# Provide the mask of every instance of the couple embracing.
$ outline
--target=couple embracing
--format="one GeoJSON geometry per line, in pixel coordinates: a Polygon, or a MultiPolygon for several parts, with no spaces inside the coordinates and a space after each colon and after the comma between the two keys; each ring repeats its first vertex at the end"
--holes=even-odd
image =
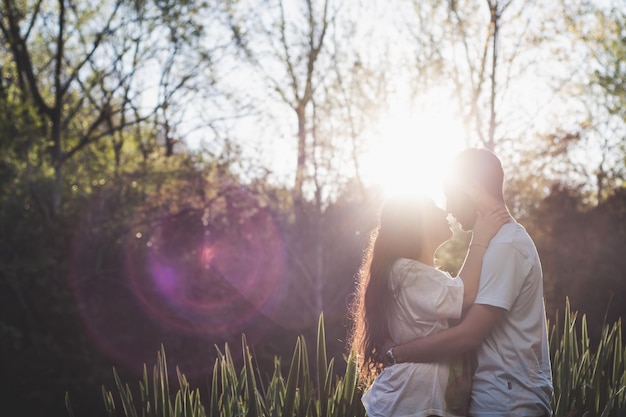
{"type": "Polygon", "coordinates": [[[354,327],[349,345],[358,353],[363,379],[371,384],[363,396],[363,402],[369,417],[458,417],[550,417],[552,386],[541,265],[534,243],[523,227],[508,214],[503,194],[504,176],[500,160],[489,150],[472,148],[461,152],[455,159],[444,186],[447,212],[456,218],[463,230],[472,230],[472,239],[461,270],[455,278],[436,268],[433,260],[436,249],[452,236],[447,220],[447,213],[428,199],[389,199],[383,204],[377,228],[373,231],[359,275],[358,297],[353,309],[354,327]]]}

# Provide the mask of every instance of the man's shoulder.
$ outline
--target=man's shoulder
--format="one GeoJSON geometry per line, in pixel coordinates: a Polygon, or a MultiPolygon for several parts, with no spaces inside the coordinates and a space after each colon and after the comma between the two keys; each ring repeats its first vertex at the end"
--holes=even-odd
{"type": "Polygon", "coordinates": [[[491,239],[491,244],[509,244],[514,246],[523,245],[521,246],[530,245],[534,246],[533,240],[522,225],[516,222],[511,222],[502,226],[496,235],[491,239]]]}
{"type": "Polygon", "coordinates": [[[497,259],[498,258],[512,252],[516,252],[522,255],[524,258],[533,260],[538,257],[536,247],[532,239],[523,226],[515,221],[504,225],[500,230],[493,238],[490,243],[491,253],[497,253],[497,259]]]}
{"type": "Polygon", "coordinates": [[[526,230],[520,223],[513,221],[504,224],[499,230],[494,237],[492,241],[510,241],[521,235],[527,234],[526,230]]]}

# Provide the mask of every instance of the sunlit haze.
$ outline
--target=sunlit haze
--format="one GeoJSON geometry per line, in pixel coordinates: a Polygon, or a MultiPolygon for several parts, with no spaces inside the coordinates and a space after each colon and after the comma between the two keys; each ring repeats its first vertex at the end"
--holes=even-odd
{"type": "Polygon", "coordinates": [[[465,147],[465,137],[461,123],[445,110],[445,106],[435,104],[427,109],[411,110],[407,108],[390,111],[386,117],[381,119],[369,142],[369,150],[363,160],[363,177],[365,181],[383,186],[386,194],[428,194],[437,204],[442,205],[441,179],[449,163],[449,159],[465,147]]]}

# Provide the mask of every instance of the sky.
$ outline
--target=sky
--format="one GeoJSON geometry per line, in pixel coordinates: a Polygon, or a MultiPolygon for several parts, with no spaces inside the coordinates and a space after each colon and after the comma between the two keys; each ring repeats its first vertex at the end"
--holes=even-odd
{"type": "MultiPolygon", "coordinates": [[[[359,25],[351,39],[363,58],[373,62],[377,59],[397,60],[398,65],[390,66],[388,106],[361,134],[366,151],[361,158],[361,174],[366,183],[381,183],[391,191],[408,187],[423,189],[436,199],[440,198],[436,172],[442,170],[451,156],[466,146],[468,136],[458,114],[459,103],[452,96],[450,86],[438,86],[422,91],[418,99],[411,97],[405,85],[408,72],[402,66],[402,54],[411,49],[407,31],[415,28],[400,29],[409,14],[395,15],[386,1],[367,0],[349,12],[358,14],[359,25]]],[[[534,7],[528,16],[522,16],[518,27],[505,26],[500,46],[501,60],[507,59],[507,54],[519,53],[517,65],[499,67],[500,87],[507,85],[498,94],[496,107],[500,124],[496,134],[506,139],[514,138],[524,145],[543,133],[576,128],[588,116],[586,104],[572,98],[572,85],[585,82],[585,73],[590,67],[584,61],[589,51],[578,49],[565,37],[553,37],[549,31],[542,32],[551,40],[543,47],[535,50],[523,45],[518,35],[543,30],[542,25],[549,26],[552,22],[546,7],[534,7]],[[562,85],[555,85],[557,79],[562,79],[562,85]],[[559,56],[564,50],[568,58],[559,56]],[[572,65],[578,59],[580,66],[572,65]]],[[[231,139],[241,147],[243,163],[240,169],[244,175],[253,175],[266,169],[270,171],[270,180],[288,184],[293,181],[296,163],[295,147],[296,121],[294,110],[277,100],[257,69],[240,65],[231,56],[218,74],[233,92],[263,104],[246,116],[228,120],[231,139]]],[[[201,130],[187,135],[187,144],[193,148],[205,147],[219,153],[222,142],[206,139],[212,137],[201,130]]],[[[571,155],[594,165],[600,159],[595,138],[589,136],[588,143],[571,155]]],[[[223,102],[221,107],[196,106],[197,118],[205,118],[207,114],[220,117],[230,111],[229,105],[223,102]]],[[[268,64],[267,68],[272,68],[271,76],[280,80],[279,68],[268,64]]],[[[450,55],[458,54],[458,50],[444,49],[442,53],[450,55]]],[[[339,3],[346,9],[348,3],[339,3]]]]}

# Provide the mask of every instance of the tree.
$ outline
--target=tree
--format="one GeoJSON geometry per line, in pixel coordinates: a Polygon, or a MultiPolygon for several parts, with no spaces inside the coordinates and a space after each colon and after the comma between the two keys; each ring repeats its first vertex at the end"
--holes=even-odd
{"type": "MultiPolygon", "coordinates": [[[[549,58],[542,55],[542,51],[550,47],[549,37],[543,35],[544,25],[551,13],[550,9],[533,2],[506,0],[487,0],[480,3],[455,1],[444,4],[433,3],[422,7],[415,5],[416,11],[423,14],[428,12],[436,18],[428,25],[427,33],[434,33],[429,39],[416,39],[415,48],[421,48],[425,40],[430,42],[427,46],[436,59],[437,67],[441,69],[441,81],[450,83],[454,86],[452,92],[469,133],[468,145],[480,145],[492,150],[504,150],[509,140],[520,137],[537,118],[537,100],[550,100],[540,96],[526,98],[523,93],[540,93],[539,83],[546,83],[534,75],[542,75],[541,69],[549,58]],[[436,29],[440,23],[442,30],[436,29]]],[[[421,21],[429,22],[423,16],[421,21]]]]}
{"type": "MultiPolygon", "coordinates": [[[[61,402],[65,391],[83,393],[82,406],[97,403],[98,375],[109,375],[111,357],[103,346],[94,346],[89,322],[84,320],[75,289],[83,287],[104,289],[95,299],[109,294],[122,295],[117,301],[126,306],[133,297],[124,278],[122,241],[147,195],[158,194],[153,189],[169,183],[162,178],[180,168],[176,154],[188,155],[178,141],[183,134],[181,104],[200,89],[205,96],[214,91],[209,65],[216,42],[207,37],[201,45],[197,42],[201,33],[199,9],[203,2],[180,1],[136,2],[111,1],[95,2],[6,0],[0,3],[0,226],[3,232],[0,242],[0,338],[4,341],[0,350],[0,371],[16,378],[3,382],[3,401],[11,411],[19,406],[25,414],[66,414],[61,402]],[[90,218],[101,221],[85,232],[93,241],[83,241],[83,269],[75,269],[73,244],[90,218]],[[72,280],[77,271],[81,285],[72,280]]],[[[187,162],[195,176],[202,161],[187,162]]],[[[105,307],[111,307],[112,299],[105,299],[105,307]]]]}
{"type": "MultiPolygon", "coordinates": [[[[359,159],[362,149],[361,136],[368,123],[368,116],[376,108],[380,92],[381,72],[369,65],[360,48],[353,44],[358,18],[350,14],[350,6],[327,0],[319,2],[309,0],[297,2],[265,1],[264,13],[258,13],[258,2],[240,2],[227,8],[229,26],[241,63],[238,74],[262,86],[261,91],[249,93],[255,103],[258,118],[265,121],[259,125],[273,124],[267,131],[292,144],[291,149],[295,149],[293,169],[286,169],[284,175],[292,180],[293,224],[289,225],[290,256],[294,275],[300,278],[293,283],[294,294],[304,308],[300,309],[306,321],[314,323],[320,312],[325,309],[324,285],[328,275],[326,248],[323,243],[327,225],[324,216],[326,208],[339,194],[350,176],[359,174],[359,159]],[[285,116],[286,108],[291,115],[293,123],[285,116]]],[[[259,135],[269,134],[258,129],[254,132],[259,135]]],[[[276,143],[268,140],[265,148],[276,143]]]]}
{"type": "MultiPolygon", "coordinates": [[[[101,2],[97,6],[64,0],[50,1],[40,0],[30,3],[7,0],[1,4],[0,33],[15,72],[16,80],[10,80],[18,93],[21,105],[32,106],[40,131],[36,146],[41,148],[39,164],[50,167],[54,173],[50,196],[39,195],[39,209],[49,218],[59,215],[62,205],[62,196],[65,188],[64,169],[69,160],[95,143],[106,141],[114,153],[115,165],[119,167],[122,149],[131,129],[150,120],[158,123],[163,134],[166,154],[171,155],[173,143],[170,120],[175,97],[206,62],[206,51],[201,51],[194,60],[190,52],[200,28],[193,18],[195,2],[125,2],[120,0],[101,2]],[[162,74],[157,84],[142,81],[146,75],[155,71],[162,74]],[[151,88],[159,88],[158,94],[151,98],[147,92],[151,88]],[[178,62],[183,50],[187,62],[178,62]]],[[[140,146],[144,146],[146,138],[140,138],[140,146]]]]}
{"type": "Polygon", "coordinates": [[[536,133],[535,149],[525,149],[523,158],[524,164],[516,164],[517,170],[524,175],[517,179],[519,191],[523,189],[523,183],[533,187],[532,193],[540,197],[545,195],[554,183],[561,183],[573,188],[582,186],[581,190],[585,195],[584,201],[588,206],[598,205],[623,185],[625,152],[623,139],[626,133],[621,102],[623,95],[621,91],[625,51],[623,47],[624,14],[620,2],[602,4],[582,0],[575,2],[561,2],[553,16],[545,21],[543,43],[558,61],[554,66],[555,70],[546,74],[552,87],[554,105],[545,109],[550,118],[558,121],[536,133]],[[529,167],[525,173],[519,168],[523,165],[529,167]]]}
{"type": "Polygon", "coordinates": [[[585,93],[582,99],[586,102],[589,110],[589,122],[583,134],[588,137],[587,142],[595,143],[599,152],[595,167],[590,176],[595,177],[596,199],[597,205],[612,194],[612,190],[623,187],[626,174],[626,147],[623,142],[626,135],[626,90],[624,86],[624,77],[626,77],[626,42],[624,36],[626,28],[626,14],[621,6],[612,5],[612,7],[586,6],[591,8],[592,22],[586,22],[578,15],[568,15],[571,30],[585,44],[588,58],[588,66],[590,73],[590,83],[580,87],[585,93]]]}

